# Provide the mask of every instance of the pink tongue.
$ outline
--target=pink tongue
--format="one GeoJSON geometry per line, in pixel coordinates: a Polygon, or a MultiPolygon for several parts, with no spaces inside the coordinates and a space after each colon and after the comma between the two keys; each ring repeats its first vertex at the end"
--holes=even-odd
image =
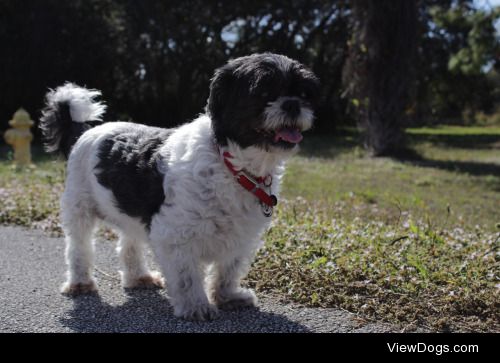
{"type": "Polygon", "coordinates": [[[301,133],[298,129],[283,129],[279,131],[278,131],[275,136],[274,138],[274,142],[278,142],[281,140],[283,140],[287,142],[296,144],[302,141],[303,137],[301,133]]]}

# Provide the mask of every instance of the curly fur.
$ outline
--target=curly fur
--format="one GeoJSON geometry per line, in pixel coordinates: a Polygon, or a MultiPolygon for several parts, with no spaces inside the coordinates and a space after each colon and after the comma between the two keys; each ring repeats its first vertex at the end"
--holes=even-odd
{"type": "Polygon", "coordinates": [[[240,286],[240,281],[246,274],[258,248],[262,245],[261,237],[271,220],[263,214],[258,199],[239,185],[223,162],[220,152],[229,151],[233,157],[231,161],[235,168],[256,175],[272,175],[274,181],[269,192],[277,195],[286,159],[298,150],[295,143],[276,142],[255,128],[277,133],[284,128],[299,128],[303,131],[312,126],[312,100],[301,97],[302,92],[287,88],[287,80],[306,83],[310,90],[318,81],[299,64],[283,56],[266,54],[247,57],[231,62],[216,73],[211,86],[211,95],[206,114],[176,129],[166,130],[125,122],[110,122],[82,131],[78,138],[62,144],[73,126],[101,118],[104,106],[93,99],[100,93],[68,84],[50,93],[42,125],[51,151],[62,151],[69,155],[66,185],[61,201],[61,221],[66,237],[67,280],[62,289],[63,293],[74,294],[96,291],[97,285],[93,276],[93,253],[92,235],[97,220],[103,220],[120,232],[118,251],[123,287],[163,287],[162,276],[146,267],[142,249],[147,245],[151,247],[164,277],[175,315],[186,319],[203,320],[215,318],[218,309],[231,309],[257,305],[257,299],[253,291],[240,286]],[[262,67],[272,71],[280,86],[275,97],[264,102],[250,94],[255,87],[265,89],[268,85],[262,83],[262,67]],[[300,101],[301,109],[288,116],[284,107],[280,112],[280,102],[291,97],[300,101]],[[241,100],[229,102],[228,94],[238,94],[241,100]],[[64,107],[69,107],[63,118],[64,107]]]}

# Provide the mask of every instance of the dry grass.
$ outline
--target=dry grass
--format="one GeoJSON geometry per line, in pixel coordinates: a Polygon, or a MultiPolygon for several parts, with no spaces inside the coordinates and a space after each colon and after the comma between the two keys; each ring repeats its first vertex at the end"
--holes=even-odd
{"type": "MultiPolygon", "coordinates": [[[[445,128],[409,130],[410,146],[419,153],[412,160],[368,159],[356,145],[356,133],[348,132],[336,137],[308,137],[302,153],[289,162],[282,198],[271,229],[266,235],[266,247],[260,252],[248,278],[248,283],[258,290],[281,295],[285,299],[311,306],[338,307],[351,311],[368,320],[381,320],[399,324],[409,332],[420,327],[437,331],[500,331],[499,315],[500,243],[500,128],[445,128]]],[[[37,153],[37,168],[33,170],[13,171],[7,157],[0,161],[0,223],[40,228],[54,234],[60,234],[58,223],[58,202],[64,178],[64,164],[37,153]]]]}

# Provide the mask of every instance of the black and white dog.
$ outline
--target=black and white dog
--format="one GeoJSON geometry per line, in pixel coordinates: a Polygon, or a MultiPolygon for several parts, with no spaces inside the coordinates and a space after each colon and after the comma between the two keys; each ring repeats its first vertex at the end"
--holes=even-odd
{"type": "Polygon", "coordinates": [[[213,319],[218,308],[227,309],[256,305],[257,300],[253,291],[240,287],[240,281],[246,274],[257,250],[261,245],[261,235],[269,225],[285,161],[297,150],[303,132],[313,126],[313,111],[318,92],[318,81],[314,74],[298,62],[281,55],[265,53],[238,58],[217,69],[211,83],[206,113],[190,123],[174,129],[163,129],[126,122],[112,122],[93,127],[96,121],[100,121],[106,106],[95,100],[100,91],[85,89],[69,83],[48,93],[47,102],[40,124],[48,151],[60,151],[68,158],[66,186],[61,201],[61,219],[66,238],[67,280],[61,289],[63,293],[73,295],[97,290],[93,274],[93,251],[92,234],[97,221],[102,220],[118,230],[120,235],[118,251],[120,260],[122,285],[127,288],[164,286],[160,273],[148,270],[143,255],[144,244],[150,244],[165,280],[176,317],[195,320],[213,319]]]}

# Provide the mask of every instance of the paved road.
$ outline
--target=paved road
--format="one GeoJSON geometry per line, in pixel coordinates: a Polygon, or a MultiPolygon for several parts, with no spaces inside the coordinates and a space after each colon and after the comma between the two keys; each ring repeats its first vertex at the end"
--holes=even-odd
{"type": "Polygon", "coordinates": [[[97,270],[96,275],[100,290],[99,296],[84,296],[73,299],[58,294],[58,287],[62,282],[65,269],[63,260],[64,244],[62,238],[48,238],[43,232],[13,227],[0,227],[0,332],[385,332],[396,331],[393,327],[382,324],[366,323],[343,311],[332,309],[314,309],[282,304],[272,297],[260,296],[260,308],[243,310],[236,312],[222,312],[215,321],[204,323],[185,322],[174,317],[164,290],[124,292],[121,288],[116,273],[118,264],[114,251],[114,243],[107,241],[96,242],[97,256],[97,270]]]}

